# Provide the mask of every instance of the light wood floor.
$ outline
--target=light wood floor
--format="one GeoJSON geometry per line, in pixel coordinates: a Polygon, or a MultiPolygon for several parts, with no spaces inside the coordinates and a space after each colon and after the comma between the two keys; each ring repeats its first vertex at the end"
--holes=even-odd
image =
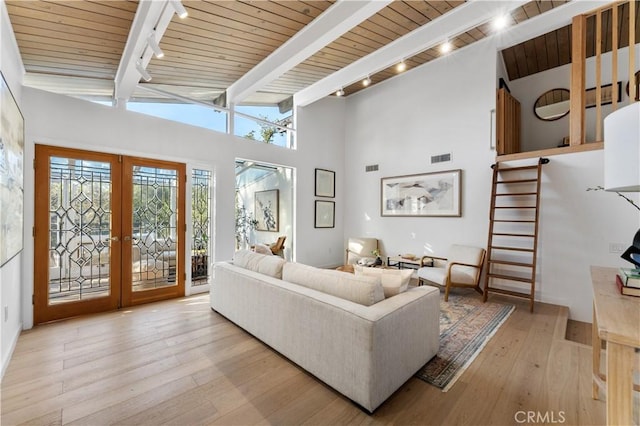
{"type": "Polygon", "coordinates": [[[564,340],[566,329],[566,310],[550,305],[536,304],[536,313],[530,314],[526,303],[511,298],[517,309],[449,392],[445,393],[415,378],[409,380],[371,416],[331,389],[211,310],[207,294],[39,326],[21,335],[1,387],[1,425],[28,424],[142,425],[251,424],[299,425],[304,424],[368,424],[499,425],[516,424],[516,412],[533,411],[545,416],[549,423],[562,417],[571,425],[600,425],[605,423],[604,402],[591,400],[591,350],[589,346],[564,340]]]}

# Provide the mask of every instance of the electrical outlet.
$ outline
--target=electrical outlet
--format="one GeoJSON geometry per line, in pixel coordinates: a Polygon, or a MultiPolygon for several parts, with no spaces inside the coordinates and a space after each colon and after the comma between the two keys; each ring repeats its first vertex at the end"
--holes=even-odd
{"type": "Polygon", "coordinates": [[[617,254],[625,252],[626,246],[624,243],[609,243],[609,252],[617,254]]]}

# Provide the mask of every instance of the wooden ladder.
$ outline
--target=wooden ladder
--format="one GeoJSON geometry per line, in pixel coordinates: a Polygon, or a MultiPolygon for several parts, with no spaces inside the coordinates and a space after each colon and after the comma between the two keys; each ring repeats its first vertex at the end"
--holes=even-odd
{"type": "Polygon", "coordinates": [[[507,168],[502,168],[500,163],[492,164],[493,172],[487,252],[487,265],[483,299],[486,303],[489,292],[530,299],[530,312],[533,312],[535,292],[537,249],[541,173],[542,165],[550,161],[545,158],[540,158],[537,165],[507,168]],[[519,290],[510,290],[494,286],[495,280],[508,281],[519,290]],[[525,284],[529,286],[528,291],[518,289],[525,284]]]}

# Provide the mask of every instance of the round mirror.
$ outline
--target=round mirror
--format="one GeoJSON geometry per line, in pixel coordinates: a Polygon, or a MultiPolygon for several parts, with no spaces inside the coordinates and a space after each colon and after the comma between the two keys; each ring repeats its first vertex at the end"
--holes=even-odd
{"type": "Polygon", "coordinates": [[[540,119],[546,121],[552,121],[557,120],[565,116],[569,113],[570,103],[569,97],[570,93],[568,89],[552,89],[541,95],[536,101],[534,107],[534,114],[540,119]]]}
{"type": "MultiPolygon", "coordinates": [[[[635,92],[635,101],[640,101],[640,71],[637,71],[635,74],[636,89],[635,92]]],[[[630,92],[629,82],[627,82],[626,86],[626,90],[627,96],[631,97],[630,92]]]]}

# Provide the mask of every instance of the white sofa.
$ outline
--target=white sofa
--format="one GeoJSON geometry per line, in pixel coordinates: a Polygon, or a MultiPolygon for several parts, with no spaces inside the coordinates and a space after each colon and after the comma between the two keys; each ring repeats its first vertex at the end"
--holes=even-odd
{"type": "Polygon", "coordinates": [[[379,277],[360,277],[344,272],[320,269],[294,263],[288,263],[276,256],[266,256],[254,253],[249,256],[242,254],[244,262],[238,262],[239,251],[234,258],[235,263],[223,262],[216,264],[210,299],[212,308],[367,410],[371,413],[436,354],[439,344],[439,292],[437,288],[427,286],[412,288],[385,300],[379,277]],[[356,303],[334,294],[360,301],[356,303]],[[287,281],[300,281],[303,285],[287,281]]]}

